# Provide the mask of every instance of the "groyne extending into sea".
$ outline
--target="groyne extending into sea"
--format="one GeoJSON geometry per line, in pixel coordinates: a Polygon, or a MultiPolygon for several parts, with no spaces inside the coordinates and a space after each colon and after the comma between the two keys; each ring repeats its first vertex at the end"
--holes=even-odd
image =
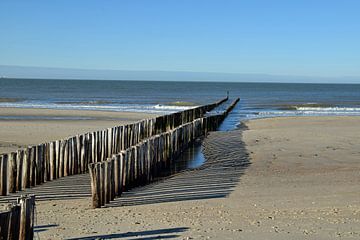
{"type": "MultiPolygon", "coordinates": [[[[83,134],[55,141],[44,143],[34,146],[30,146],[12,153],[0,155],[0,195],[4,196],[19,191],[59,178],[66,176],[84,173],[88,171],[88,164],[105,161],[113,156],[138,144],[144,140],[160,134],[168,132],[186,124],[191,123],[195,120],[204,117],[206,113],[227,101],[228,97],[214,103],[179,112],[150,119],[146,119],[138,122],[83,134]]],[[[211,129],[213,124],[217,125],[221,118],[214,115],[206,118],[207,125],[205,129],[211,129]]]]}
{"type": "MultiPolygon", "coordinates": [[[[235,100],[225,107],[219,106],[228,101],[228,97],[215,103],[168,115],[161,116],[151,119],[146,119],[135,123],[106,129],[81,135],[28,147],[9,154],[1,154],[0,159],[0,195],[7,195],[66,176],[85,173],[89,170],[91,185],[92,207],[98,208],[121,196],[122,192],[138,186],[145,185],[169,173],[179,155],[188,148],[189,144],[195,140],[218,128],[221,123],[240,99],[235,100]]],[[[36,195],[25,195],[18,198],[17,202],[10,202],[6,210],[0,213],[0,237],[6,239],[32,239],[34,232],[35,199],[36,195]]]]}
{"type": "Polygon", "coordinates": [[[92,206],[96,208],[103,206],[118,196],[124,191],[132,188],[150,183],[158,177],[163,176],[173,165],[175,160],[180,153],[186,149],[191,142],[200,137],[205,135],[209,131],[216,130],[221,123],[237,103],[240,99],[235,99],[224,111],[214,114],[206,115],[159,134],[150,137],[116,154],[104,161],[89,164],[89,169],[91,178],[92,206]]]}

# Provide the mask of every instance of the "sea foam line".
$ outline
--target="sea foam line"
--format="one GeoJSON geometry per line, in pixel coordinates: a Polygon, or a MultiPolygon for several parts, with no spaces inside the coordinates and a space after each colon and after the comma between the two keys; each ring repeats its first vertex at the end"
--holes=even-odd
{"type": "Polygon", "coordinates": [[[190,109],[197,106],[182,106],[160,105],[161,104],[154,105],[128,104],[96,105],[90,104],[92,105],[78,104],[67,104],[45,103],[24,102],[22,103],[11,103],[0,103],[0,107],[15,108],[32,108],[49,109],[72,110],[90,110],[107,111],[122,112],[120,111],[133,112],[140,112],[165,114],[190,109]]]}

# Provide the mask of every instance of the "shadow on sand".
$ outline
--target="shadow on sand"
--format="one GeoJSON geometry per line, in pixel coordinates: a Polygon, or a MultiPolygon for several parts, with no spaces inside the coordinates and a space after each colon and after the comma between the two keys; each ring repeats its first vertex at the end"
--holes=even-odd
{"type": "Polygon", "coordinates": [[[107,204],[106,207],[132,206],[136,205],[151,204],[166,202],[171,202],[217,198],[223,198],[229,195],[237,184],[245,170],[250,164],[249,156],[245,147],[245,145],[241,139],[241,131],[239,130],[224,132],[213,132],[204,140],[204,154],[206,158],[206,162],[200,167],[194,170],[186,171],[165,179],[146,186],[135,188],[127,192],[124,192],[122,196],[107,204]]]}
{"type": "Polygon", "coordinates": [[[78,175],[68,176],[54,180],[32,188],[26,189],[22,191],[5,196],[0,196],[0,203],[10,202],[14,201],[18,197],[25,194],[36,194],[36,201],[53,200],[65,200],[72,199],[87,198],[91,197],[90,177],[89,174],[80,174],[78,175]]]}
{"type": "Polygon", "coordinates": [[[85,237],[73,238],[67,239],[70,240],[83,240],[102,239],[110,239],[129,238],[133,237],[133,239],[166,239],[177,238],[180,236],[179,233],[183,233],[189,229],[186,227],[179,227],[177,228],[171,228],[165,229],[151,230],[135,232],[130,232],[114,234],[100,235],[89,236],[85,237]]]}
{"type": "Polygon", "coordinates": [[[34,227],[34,232],[37,233],[43,232],[48,230],[50,228],[60,226],[57,224],[50,224],[46,225],[38,225],[34,227]]]}
{"type": "MultiPolygon", "coordinates": [[[[106,205],[106,207],[132,206],[137,205],[190,200],[195,200],[215,198],[222,198],[228,196],[239,181],[241,176],[250,163],[248,154],[245,145],[241,139],[242,130],[236,130],[224,132],[211,132],[208,137],[204,139],[203,150],[206,160],[203,165],[195,169],[186,171],[180,173],[148,185],[132,189],[113,201],[106,205]]],[[[69,200],[83,198],[89,198],[89,202],[91,195],[90,178],[88,174],[79,174],[81,175],[68,176],[7,196],[0,197],[0,203],[12,201],[22,194],[36,194],[36,201],[53,200],[69,200]]]]}

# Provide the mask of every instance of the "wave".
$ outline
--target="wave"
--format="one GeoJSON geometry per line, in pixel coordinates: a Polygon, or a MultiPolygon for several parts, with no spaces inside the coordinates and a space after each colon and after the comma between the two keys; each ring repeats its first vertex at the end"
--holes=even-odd
{"type": "Polygon", "coordinates": [[[113,104],[116,102],[105,100],[94,100],[90,101],[63,101],[55,102],[56,104],[73,105],[102,105],[109,104],[113,104]]]}
{"type": "Polygon", "coordinates": [[[168,105],[164,105],[158,104],[153,107],[156,109],[165,109],[178,110],[180,111],[190,109],[195,107],[197,106],[182,106],[168,105]]]}
{"type": "Polygon", "coordinates": [[[277,106],[275,105],[276,108],[280,110],[298,110],[300,108],[326,108],[335,107],[334,105],[326,103],[306,103],[302,104],[284,104],[277,106]]]}
{"type": "Polygon", "coordinates": [[[175,106],[156,104],[158,105],[150,104],[95,104],[91,103],[91,104],[78,103],[64,104],[55,103],[33,102],[0,102],[0,107],[17,108],[35,108],[48,109],[71,110],[91,110],[104,111],[127,112],[140,112],[160,114],[167,114],[194,108],[194,106],[175,106]]]}
{"type": "Polygon", "coordinates": [[[296,110],[301,111],[313,111],[330,112],[360,112],[360,107],[296,107],[296,110]]]}
{"type": "Polygon", "coordinates": [[[302,107],[304,108],[299,108],[299,110],[287,110],[281,111],[277,110],[267,111],[266,110],[258,112],[249,113],[247,116],[249,118],[275,117],[278,116],[360,116],[360,108],[347,108],[343,107],[321,108],[306,108],[302,107]]]}

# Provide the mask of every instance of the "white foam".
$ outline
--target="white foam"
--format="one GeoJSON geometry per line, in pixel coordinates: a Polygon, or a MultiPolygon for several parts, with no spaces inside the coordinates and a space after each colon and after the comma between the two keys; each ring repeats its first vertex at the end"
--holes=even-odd
{"type": "Polygon", "coordinates": [[[87,105],[74,103],[72,104],[43,103],[38,102],[23,102],[19,103],[0,103],[0,107],[29,108],[54,109],[71,110],[90,110],[111,111],[115,111],[119,112],[123,111],[130,112],[141,112],[161,114],[166,114],[185,110],[190,109],[195,107],[193,106],[178,106],[164,105],[156,104],[158,105],[124,104],[110,104],[112,105],[107,104],[99,105],[91,104],[87,105]]]}
{"type": "Polygon", "coordinates": [[[297,110],[277,111],[279,110],[267,111],[261,111],[257,113],[259,114],[249,114],[252,116],[256,118],[266,117],[287,116],[360,116],[360,108],[344,108],[342,107],[328,108],[306,107],[302,107],[297,110]]]}
{"type": "Polygon", "coordinates": [[[153,107],[156,109],[161,109],[176,110],[180,111],[194,108],[197,106],[181,106],[165,105],[158,104],[153,107]]]}
{"type": "Polygon", "coordinates": [[[296,110],[301,111],[311,111],[328,112],[360,112],[360,108],[356,107],[296,107],[296,110]]]}

